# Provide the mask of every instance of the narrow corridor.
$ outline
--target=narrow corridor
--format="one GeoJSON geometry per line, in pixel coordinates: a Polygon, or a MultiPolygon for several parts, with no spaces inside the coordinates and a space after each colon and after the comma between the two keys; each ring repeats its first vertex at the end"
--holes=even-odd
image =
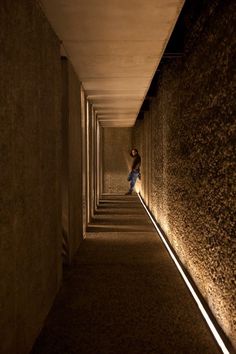
{"type": "Polygon", "coordinates": [[[194,301],[190,295],[178,272],[157,235],[137,196],[128,197],[112,195],[105,195],[100,200],[96,214],[89,228],[89,233],[79,249],[71,268],[65,271],[63,284],[43,329],[31,353],[36,354],[134,354],[139,354],[197,353],[212,354],[220,352],[207,327],[194,301]]]}
{"type": "Polygon", "coordinates": [[[0,354],[194,354],[236,353],[236,331],[235,154],[235,126],[236,0],[69,0],[2,0],[0,8],[0,39],[2,46],[0,57],[0,201],[0,354]],[[129,177],[139,175],[134,188],[140,195],[125,196],[130,187],[129,177]],[[161,241],[174,250],[170,257],[161,241]],[[180,267],[173,254],[179,259],[185,271],[181,273],[180,267]],[[157,223],[165,234],[164,238],[158,228],[157,223]]]}

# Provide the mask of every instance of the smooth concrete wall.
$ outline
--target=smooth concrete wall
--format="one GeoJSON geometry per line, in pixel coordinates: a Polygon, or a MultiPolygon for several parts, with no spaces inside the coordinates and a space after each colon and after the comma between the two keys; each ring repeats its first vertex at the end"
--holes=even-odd
{"type": "Polygon", "coordinates": [[[92,121],[91,110],[91,106],[87,100],[86,105],[86,163],[86,181],[87,187],[86,192],[87,196],[86,201],[86,205],[87,225],[91,220],[91,208],[92,210],[91,201],[91,186],[92,166],[92,143],[91,139],[92,129],[92,121]]]}
{"type": "Polygon", "coordinates": [[[83,234],[85,237],[88,218],[87,205],[87,154],[86,135],[87,135],[86,131],[87,117],[87,103],[85,93],[83,87],[81,86],[80,98],[81,106],[81,122],[82,132],[81,130],[82,136],[82,207],[83,205],[82,212],[82,216],[83,234]]]}
{"type": "Polygon", "coordinates": [[[0,173],[1,206],[0,229],[0,354],[25,354],[29,352],[34,341],[52,304],[60,283],[61,275],[61,183],[60,178],[61,168],[60,164],[61,146],[61,70],[59,42],[50,27],[41,10],[35,1],[22,0],[18,1],[2,0],[0,8],[0,40],[1,44],[0,63],[0,142],[1,146],[0,173]]]}
{"type": "Polygon", "coordinates": [[[93,108],[91,104],[90,107],[89,113],[90,121],[90,131],[89,138],[90,144],[89,142],[90,148],[90,160],[89,158],[90,164],[90,194],[89,192],[90,200],[90,218],[94,216],[95,206],[95,196],[96,192],[95,187],[95,177],[96,171],[95,150],[95,133],[96,133],[95,129],[96,125],[95,118],[95,113],[93,108]]]}
{"type": "Polygon", "coordinates": [[[63,263],[66,264],[70,263],[70,254],[69,229],[70,229],[69,224],[70,213],[69,202],[69,99],[69,95],[68,80],[69,82],[68,73],[68,62],[66,57],[62,57],[61,66],[62,64],[62,126],[62,155],[61,178],[62,206],[62,251],[63,263]]]}
{"type": "Polygon", "coordinates": [[[102,183],[103,185],[102,178],[103,173],[102,156],[102,130],[103,130],[100,125],[97,117],[95,117],[95,123],[96,127],[95,129],[96,133],[95,138],[95,162],[96,170],[94,178],[95,176],[95,210],[96,210],[99,203],[100,196],[102,191],[102,183]]]}
{"type": "Polygon", "coordinates": [[[129,155],[131,147],[131,128],[103,128],[102,137],[102,153],[103,175],[102,177],[103,181],[103,185],[102,192],[112,194],[122,194],[128,191],[129,185],[127,181],[128,172],[129,172],[132,161],[130,155],[129,155]]]}
{"type": "Polygon", "coordinates": [[[186,43],[182,59],[173,59],[163,67],[160,77],[157,96],[152,102],[150,111],[146,113],[144,121],[135,126],[134,143],[138,144],[143,158],[144,176],[142,183],[142,193],[152,212],[166,233],[171,243],[182,261],[189,271],[213,312],[218,322],[236,346],[236,290],[235,275],[236,269],[235,226],[234,222],[235,210],[235,194],[233,188],[234,161],[233,144],[235,101],[233,75],[236,41],[233,25],[235,23],[236,3],[232,1],[214,1],[208,4],[195,26],[186,43]],[[147,168],[149,168],[149,184],[145,182],[147,168]],[[147,152],[151,149],[151,157],[147,152]]]}
{"type": "Polygon", "coordinates": [[[83,238],[83,221],[82,188],[82,132],[81,109],[81,85],[71,64],[66,58],[62,58],[62,77],[63,85],[62,108],[62,128],[63,147],[62,186],[62,210],[63,232],[63,253],[65,262],[71,262],[73,257],[79,246],[83,238]]]}

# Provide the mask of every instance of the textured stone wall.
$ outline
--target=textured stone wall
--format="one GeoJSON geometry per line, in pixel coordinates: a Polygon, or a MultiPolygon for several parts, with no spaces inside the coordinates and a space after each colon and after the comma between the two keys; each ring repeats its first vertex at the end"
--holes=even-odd
{"type": "Polygon", "coordinates": [[[119,194],[123,194],[128,191],[129,185],[127,178],[132,162],[129,154],[131,146],[131,128],[103,128],[102,141],[102,151],[103,173],[103,193],[119,194]]]}
{"type": "Polygon", "coordinates": [[[60,166],[61,142],[60,133],[61,111],[61,69],[59,43],[36,2],[25,0],[16,1],[10,0],[2,0],[0,8],[0,41],[1,45],[0,62],[0,170],[1,209],[0,215],[0,354],[25,354],[29,351],[50,308],[60,282],[61,272],[61,221],[60,166]]]}
{"type": "Polygon", "coordinates": [[[63,99],[62,103],[63,111],[62,119],[63,137],[63,159],[62,174],[63,178],[62,189],[62,209],[63,231],[63,248],[65,261],[71,261],[83,238],[83,226],[82,203],[82,134],[81,111],[81,85],[73,68],[69,61],[63,57],[62,62],[63,92],[63,99]]]}
{"type": "Polygon", "coordinates": [[[235,157],[233,153],[233,133],[235,129],[234,122],[236,107],[233,71],[235,67],[236,47],[236,39],[234,30],[236,11],[236,3],[232,1],[211,1],[205,9],[186,41],[183,57],[179,59],[173,59],[163,67],[160,77],[157,96],[152,102],[150,111],[146,113],[144,121],[136,125],[133,139],[140,149],[143,159],[147,159],[150,170],[150,182],[145,185],[146,171],[142,185],[142,193],[155,217],[162,227],[180,258],[189,271],[213,312],[217,320],[231,340],[236,346],[236,282],[235,277],[236,267],[236,252],[234,216],[235,216],[235,196],[234,183],[235,157]],[[150,146],[145,139],[146,134],[151,142],[151,151],[148,156],[150,146]]]}

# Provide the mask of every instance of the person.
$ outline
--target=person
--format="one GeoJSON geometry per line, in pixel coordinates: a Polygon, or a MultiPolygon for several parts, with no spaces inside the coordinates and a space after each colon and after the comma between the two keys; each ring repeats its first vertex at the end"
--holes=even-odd
{"type": "Polygon", "coordinates": [[[131,156],[134,160],[132,165],[132,169],[130,173],[129,172],[128,181],[130,182],[130,186],[129,191],[124,195],[131,195],[133,191],[137,178],[141,179],[140,169],[141,163],[141,158],[136,148],[133,148],[130,153],[131,156]]]}

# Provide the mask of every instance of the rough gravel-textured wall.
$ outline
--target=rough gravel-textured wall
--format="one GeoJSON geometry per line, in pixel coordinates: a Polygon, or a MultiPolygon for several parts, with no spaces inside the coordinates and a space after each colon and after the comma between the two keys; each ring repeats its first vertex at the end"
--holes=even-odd
{"type": "Polygon", "coordinates": [[[212,1],[198,20],[186,43],[183,57],[169,62],[164,67],[160,78],[157,96],[153,101],[148,115],[135,129],[134,139],[141,149],[144,159],[148,146],[143,146],[145,130],[149,129],[149,139],[151,143],[151,154],[148,161],[151,167],[151,181],[148,189],[141,187],[145,199],[149,198],[149,206],[156,218],[163,228],[182,261],[188,269],[219,323],[231,340],[236,346],[236,251],[234,220],[235,214],[235,194],[233,189],[235,162],[233,151],[233,136],[235,112],[236,111],[233,78],[233,68],[235,68],[236,40],[234,28],[236,20],[236,3],[232,1],[212,1]],[[149,119],[149,128],[146,126],[149,119]]]}
{"type": "Polygon", "coordinates": [[[103,128],[102,150],[103,168],[103,193],[122,194],[128,191],[129,185],[127,178],[132,163],[132,159],[129,154],[131,146],[131,128],[103,128]]]}
{"type": "Polygon", "coordinates": [[[62,191],[62,203],[63,237],[63,247],[65,260],[71,262],[71,261],[83,238],[83,222],[82,199],[82,134],[81,111],[81,85],[73,68],[69,61],[63,57],[62,62],[63,92],[62,110],[63,114],[62,118],[63,136],[63,165],[62,172],[63,176],[62,191]]]}
{"type": "Polygon", "coordinates": [[[0,354],[25,354],[29,351],[51,306],[60,282],[61,272],[61,225],[60,168],[61,140],[60,136],[61,108],[61,70],[59,42],[50,27],[41,10],[35,1],[22,0],[18,1],[2,0],[0,8],[0,41],[1,45],[0,62],[0,172],[1,208],[0,215],[0,354]]]}

